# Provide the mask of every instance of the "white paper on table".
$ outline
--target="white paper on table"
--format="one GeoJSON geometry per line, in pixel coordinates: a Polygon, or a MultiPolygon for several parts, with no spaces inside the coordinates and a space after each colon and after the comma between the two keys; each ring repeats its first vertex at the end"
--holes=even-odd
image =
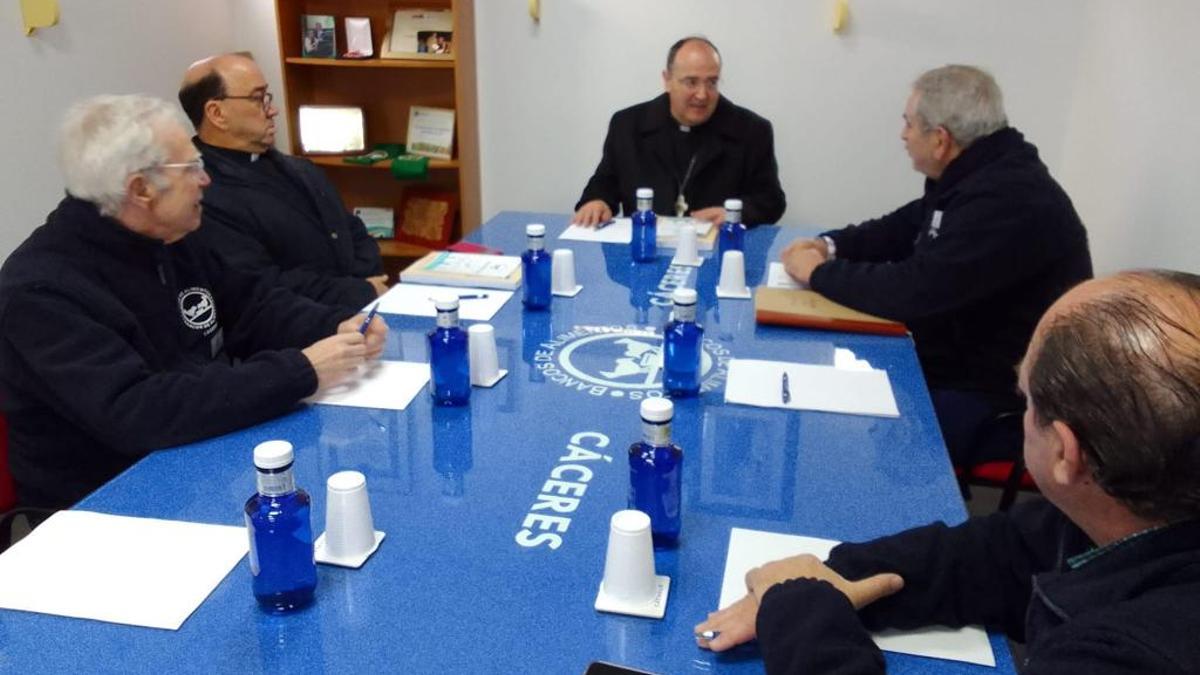
{"type": "MultiPolygon", "coordinates": [[[[841,542],[824,539],[738,528],[731,528],[730,538],[720,599],[718,608],[726,608],[746,594],[745,575],[751,569],[774,560],[807,553],[814,555],[823,560],[827,559],[832,548],[841,542]]],[[[873,640],[880,649],[888,651],[995,667],[995,657],[985,631],[976,625],[962,628],[932,627],[909,631],[890,630],[872,634],[873,640]]]]}
{"type": "Polygon", "coordinates": [[[766,286],[770,288],[797,289],[808,289],[807,285],[796,280],[787,273],[782,262],[770,262],[768,268],[768,277],[766,286]]]}
{"type": "Polygon", "coordinates": [[[436,310],[433,298],[441,294],[472,295],[484,295],[488,297],[459,299],[459,315],[461,319],[475,321],[490,321],[495,314],[513,296],[513,291],[465,287],[453,287],[408,283],[401,283],[392,286],[385,294],[378,299],[379,307],[378,311],[387,314],[400,314],[413,316],[436,317],[436,310]]]}
{"type": "MultiPolygon", "coordinates": [[[[559,235],[559,240],[585,241],[603,243],[618,243],[627,244],[631,242],[632,234],[632,222],[629,217],[613,218],[612,224],[599,228],[592,228],[571,224],[559,235]]],[[[691,224],[695,227],[698,239],[707,235],[713,226],[712,222],[690,218],[679,218],[664,216],[656,216],[656,241],[671,248],[677,240],[680,227],[685,224],[691,224]]]]}
{"type": "Polygon", "coordinates": [[[729,363],[724,401],[760,407],[768,407],[890,417],[900,416],[886,371],[873,369],[859,370],[831,366],[757,360],[735,359],[729,363]],[[788,376],[790,399],[788,403],[782,401],[782,375],[786,372],[788,376]]]}
{"type": "Polygon", "coordinates": [[[248,538],[244,527],[239,527],[112,515],[85,511],[66,510],[57,512],[0,557],[0,607],[131,625],[177,630],[248,551],[248,538]]]}
{"type": "Polygon", "coordinates": [[[423,388],[430,378],[429,364],[423,363],[378,360],[361,366],[359,375],[354,379],[307,399],[309,403],[390,410],[404,410],[418,392],[423,388]]]}

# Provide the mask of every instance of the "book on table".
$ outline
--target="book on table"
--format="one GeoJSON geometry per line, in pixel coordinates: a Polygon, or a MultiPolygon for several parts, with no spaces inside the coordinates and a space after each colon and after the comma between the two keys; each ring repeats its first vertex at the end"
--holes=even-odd
{"type": "Polygon", "coordinates": [[[405,282],[441,285],[491,288],[510,290],[518,288],[522,281],[521,257],[444,251],[433,251],[413,263],[400,274],[400,281],[405,282]]]}
{"type": "Polygon", "coordinates": [[[755,292],[755,317],[757,323],[849,332],[902,336],[908,333],[905,324],[855,310],[837,303],[811,290],[759,287],[755,292]]]}

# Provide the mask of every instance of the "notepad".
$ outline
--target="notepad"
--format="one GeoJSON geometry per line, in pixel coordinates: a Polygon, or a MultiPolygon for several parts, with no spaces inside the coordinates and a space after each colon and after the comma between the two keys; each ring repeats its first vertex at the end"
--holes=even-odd
{"type": "MultiPolygon", "coordinates": [[[[832,540],[731,527],[729,545],[718,608],[725,608],[746,595],[745,576],[749,570],[775,560],[807,553],[826,561],[832,548],[840,543],[832,540]]],[[[975,625],[962,628],[932,627],[907,631],[891,630],[873,633],[872,638],[878,647],[883,650],[995,667],[995,657],[985,631],[975,625]]]]}
{"type": "MultiPolygon", "coordinates": [[[[679,227],[690,222],[696,229],[697,235],[697,249],[703,251],[713,250],[718,231],[711,222],[689,218],[676,218],[659,215],[656,219],[656,244],[668,248],[674,248],[678,240],[679,227]]],[[[629,244],[632,238],[632,222],[630,218],[614,218],[612,224],[599,228],[592,228],[571,224],[558,236],[560,240],[606,243],[629,244]]]]}
{"type": "Polygon", "coordinates": [[[357,377],[309,398],[308,402],[317,404],[392,410],[404,410],[430,378],[429,364],[425,363],[379,360],[360,366],[357,377]]]}
{"type": "Polygon", "coordinates": [[[121,516],[84,511],[58,511],[0,557],[0,607],[130,625],[177,630],[248,551],[248,538],[244,527],[121,516]]]}
{"type": "Polygon", "coordinates": [[[459,308],[459,316],[461,320],[482,321],[490,321],[496,313],[513,295],[513,291],[471,287],[449,287],[410,283],[400,283],[392,286],[379,300],[379,312],[386,314],[400,314],[413,316],[436,317],[435,303],[431,298],[448,294],[473,297],[460,299],[459,308]]]}
{"type": "Polygon", "coordinates": [[[888,417],[899,417],[899,412],[886,371],[856,366],[852,368],[773,361],[735,359],[729,362],[725,396],[726,402],[756,406],[888,417]],[[783,373],[788,375],[788,396],[782,396],[783,373]]]}

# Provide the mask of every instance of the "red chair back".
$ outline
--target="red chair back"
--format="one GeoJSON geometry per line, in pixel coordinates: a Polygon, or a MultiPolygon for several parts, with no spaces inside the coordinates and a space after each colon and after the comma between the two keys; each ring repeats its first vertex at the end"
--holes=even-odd
{"type": "Polygon", "coordinates": [[[0,413],[0,513],[4,513],[12,509],[16,503],[16,496],[15,487],[10,474],[8,459],[8,430],[7,421],[4,415],[0,413]]]}

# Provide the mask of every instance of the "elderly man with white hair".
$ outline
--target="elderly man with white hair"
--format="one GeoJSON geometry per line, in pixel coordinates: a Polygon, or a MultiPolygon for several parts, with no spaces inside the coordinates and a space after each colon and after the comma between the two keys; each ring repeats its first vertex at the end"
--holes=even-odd
{"type": "Polygon", "coordinates": [[[0,386],[10,426],[10,466],[22,505],[58,508],[69,506],[151,451],[232,431],[285,413],[303,398],[350,377],[360,363],[381,353],[386,331],[383,321],[374,321],[365,338],[352,311],[325,306],[260,282],[255,276],[225,268],[209,250],[186,237],[201,224],[201,195],[209,180],[185,119],[175,106],[147,96],[101,96],[79,103],[68,112],[61,131],[60,154],[68,195],[0,268],[0,386]]]}
{"type": "Polygon", "coordinates": [[[1003,413],[1021,410],[1013,367],[1024,351],[1039,317],[1063,292],[1093,275],[1086,232],[1069,199],[1039,158],[1037,149],[1007,122],[1000,89],[989,74],[972,66],[950,65],[925,72],[914,83],[904,114],[902,137],[915,169],[926,177],[923,196],[885,216],[790,244],[781,254],[790,275],[830,299],[865,312],[904,322],[912,333],[946,444],[954,464],[967,467],[988,459],[1013,459],[1020,444],[1016,415],[1011,416],[1012,442],[979,448],[980,429],[1003,413]]]}

